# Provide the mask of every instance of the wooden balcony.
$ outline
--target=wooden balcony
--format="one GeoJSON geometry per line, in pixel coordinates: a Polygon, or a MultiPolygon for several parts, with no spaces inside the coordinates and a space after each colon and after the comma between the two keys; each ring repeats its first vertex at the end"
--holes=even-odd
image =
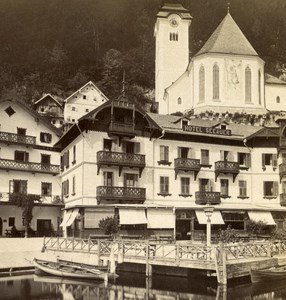
{"type": "Polygon", "coordinates": [[[220,196],[220,192],[219,192],[200,191],[199,191],[195,193],[195,203],[199,205],[203,205],[207,204],[214,205],[219,204],[221,203],[220,196]]]}
{"type": "Polygon", "coordinates": [[[177,179],[177,175],[179,171],[190,172],[188,171],[193,171],[194,173],[194,179],[196,180],[197,175],[201,168],[200,161],[199,159],[183,158],[177,158],[174,160],[175,172],[175,179],[177,179]]]}
{"type": "Polygon", "coordinates": [[[286,206],[286,193],[281,193],[280,196],[280,205],[284,207],[286,206]]]}
{"type": "Polygon", "coordinates": [[[139,177],[141,177],[142,172],[146,164],[145,163],[145,155],[130,153],[113,152],[105,151],[101,151],[97,152],[97,162],[98,168],[97,173],[98,175],[101,167],[101,166],[105,165],[110,166],[119,166],[119,176],[121,176],[122,168],[125,167],[135,167],[139,168],[139,177]]]}
{"type": "Polygon", "coordinates": [[[31,145],[35,145],[36,143],[36,138],[35,136],[21,135],[12,133],[4,132],[0,132],[0,141],[7,142],[7,143],[20,144],[31,145]]]}
{"type": "Polygon", "coordinates": [[[58,165],[45,164],[30,162],[26,162],[18,161],[7,159],[0,159],[0,169],[9,170],[13,170],[30,172],[35,173],[42,173],[56,175],[60,173],[60,166],[58,165]]]}
{"type": "Polygon", "coordinates": [[[233,174],[233,182],[235,182],[235,179],[239,173],[240,169],[239,168],[239,164],[238,162],[228,161],[218,161],[216,162],[215,163],[215,181],[216,181],[219,174],[233,174]]]}
{"type": "Polygon", "coordinates": [[[283,163],[279,165],[279,169],[280,183],[281,181],[286,174],[286,163],[283,163]]]}
{"type": "Polygon", "coordinates": [[[134,123],[120,122],[115,121],[111,121],[109,128],[109,134],[113,135],[117,135],[122,136],[133,138],[135,135],[135,125],[134,123]]]}
{"type": "Polygon", "coordinates": [[[110,201],[116,201],[119,203],[132,203],[136,204],[139,203],[143,203],[146,199],[146,189],[144,188],[129,187],[107,186],[98,186],[97,189],[97,200],[100,205],[101,200],[110,201]]]}

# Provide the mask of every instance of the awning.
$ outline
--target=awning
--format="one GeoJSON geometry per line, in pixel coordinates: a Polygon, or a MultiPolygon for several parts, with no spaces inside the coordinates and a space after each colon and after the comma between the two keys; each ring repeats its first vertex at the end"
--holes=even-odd
{"type": "Polygon", "coordinates": [[[129,225],[142,224],[146,224],[147,222],[145,211],[145,209],[124,209],[119,208],[119,212],[120,224],[123,225],[129,225]]]}
{"type": "Polygon", "coordinates": [[[173,210],[161,208],[148,208],[147,211],[147,228],[158,228],[156,229],[163,228],[174,228],[175,226],[175,216],[173,212],[173,210]]]}
{"type": "MultiPolygon", "coordinates": [[[[213,211],[212,215],[211,216],[211,224],[217,225],[224,224],[225,224],[220,211],[213,211]]],[[[204,211],[197,211],[196,209],[195,213],[198,220],[199,224],[207,224],[207,218],[204,211]]]]}
{"type": "Polygon", "coordinates": [[[84,219],[84,228],[99,228],[99,221],[108,217],[114,217],[114,208],[85,208],[84,219]]]}
{"type": "Polygon", "coordinates": [[[74,208],[73,210],[69,211],[65,211],[63,220],[61,224],[59,225],[62,227],[66,227],[71,226],[75,219],[78,214],[79,210],[78,208],[74,208]]]}
{"type": "Polygon", "coordinates": [[[268,212],[264,211],[265,212],[257,211],[248,211],[248,215],[250,219],[256,222],[262,221],[263,222],[267,225],[276,225],[276,224],[271,213],[272,212],[268,212]]]}

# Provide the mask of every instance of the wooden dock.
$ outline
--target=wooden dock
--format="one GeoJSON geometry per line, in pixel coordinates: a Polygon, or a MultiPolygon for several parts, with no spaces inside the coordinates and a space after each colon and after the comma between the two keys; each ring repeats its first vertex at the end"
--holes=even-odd
{"type": "Polygon", "coordinates": [[[278,259],[273,257],[273,255],[286,253],[286,242],[276,241],[270,241],[227,244],[214,244],[209,247],[201,243],[192,243],[188,241],[176,242],[177,243],[143,240],[103,240],[68,238],[44,238],[44,248],[49,251],[60,251],[76,253],[94,255],[98,261],[103,260],[107,262],[110,258],[111,253],[114,253],[115,260],[119,263],[127,263],[145,265],[146,277],[152,277],[153,269],[159,266],[181,268],[192,270],[199,270],[214,274],[216,274],[217,280],[219,284],[227,284],[228,279],[241,277],[250,275],[251,269],[261,269],[276,266],[278,265],[278,259]]]}

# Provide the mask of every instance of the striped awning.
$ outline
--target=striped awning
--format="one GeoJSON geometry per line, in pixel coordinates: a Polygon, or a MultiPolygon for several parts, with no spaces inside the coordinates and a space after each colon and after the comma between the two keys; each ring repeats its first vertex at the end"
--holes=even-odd
{"type": "Polygon", "coordinates": [[[272,212],[266,211],[248,211],[248,215],[250,219],[256,222],[262,221],[263,222],[267,225],[276,225],[276,222],[275,222],[271,213],[272,212]]]}
{"type": "MultiPolygon", "coordinates": [[[[211,224],[218,225],[225,224],[220,211],[213,211],[213,212],[210,218],[211,220],[211,224]]],[[[204,211],[198,210],[196,210],[195,212],[198,220],[199,224],[207,224],[207,217],[204,211]]]]}

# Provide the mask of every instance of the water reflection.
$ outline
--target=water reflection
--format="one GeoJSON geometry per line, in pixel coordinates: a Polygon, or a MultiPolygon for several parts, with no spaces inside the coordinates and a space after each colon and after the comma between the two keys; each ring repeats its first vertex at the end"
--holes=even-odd
{"type": "Polygon", "coordinates": [[[31,299],[44,300],[131,300],[172,300],[225,299],[234,300],[232,299],[277,300],[286,299],[286,281],[258,284],[244,284],[229,286],[227,290],[216,286],[216,284],[204,279],[189,279],[176,277],[156,276],[149,280],[144,277],[134,273],[124,273],[114,281],[107,284],[99,281],[80,281],[69,279],[65,279],[57,277],[29,275],[10,277],[0,277],[0,299],[5,300],[14,300],[18,299],[27,300],[31,299]]]}

